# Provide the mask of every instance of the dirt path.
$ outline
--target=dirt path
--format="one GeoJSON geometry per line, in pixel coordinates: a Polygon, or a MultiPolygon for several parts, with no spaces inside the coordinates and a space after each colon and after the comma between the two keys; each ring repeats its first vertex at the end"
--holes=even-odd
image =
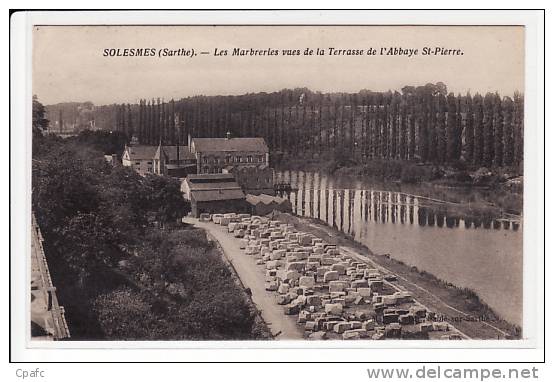
{"type": "Polygon", "coordinates": [[[188,217],[182,220],[184,222],[206,230],[217,240],[223,249],[224,253],[228,260],[232,264],[245,287],[250,288],[252,295],[252,299],[261,313],[263,319],[270,329],[276,340],[284,340],[303,339],[303,331],[297,323],[294,316],[285,316],[282,306],[278,305],[273,294],[265,290],[265,278],[264,274],[255,263],[255,259],[251,256],[246,256],[239,247],[239,240],[232,237],[226,232],[226,228],[212,223],[200,222],[194,218],[188,217]]]}

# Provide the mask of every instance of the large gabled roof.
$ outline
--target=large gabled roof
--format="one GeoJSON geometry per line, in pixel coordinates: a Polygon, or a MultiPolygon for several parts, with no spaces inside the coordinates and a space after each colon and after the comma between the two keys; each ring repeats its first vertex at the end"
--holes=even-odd
{"type": "Polygon", "coordinates": [[[211,201],[228,200],[245,199],[245,194],[232,175],[224,174],[199,174],[197,175],[190,175],[185,179],[191,194],[191,198],[197,201],[211,201]]]}
{"type": "Polygon", "coordinates": [[[209,190],[195,191],[191,191],[193,199],[198,202],[209,201],[234,200],[241,200],[245,198],[245,195],[241,189],[225,189],[209,190]]]}
{"type": "MultiPolygon", "coordinates": [[[[166,145],[162,145],[161,147],[163,151],[167,160],[177,160],[177,146],[179,150],[179,160],[186,160],[195,159],[195,156],[192,154],[187,146],[166,145]]],[[[160,159],[160,146],[157,146],[154,158],[156,159],[160,159]]]]}
{"type": "Polygon", "coordinates": [[[191,144],[194,145],[195,152],[228,152],[249,151],[265,153],[270,152],[264,138],[253,138],[193,138],[191,144]]]}
{"type": "Polygon", "coordinates": [[[157,146],[143,145],[135,145],[126,147],[126,152],[128,152],[130,160],[139,160],[143,159],[152,160],[157,150],[157,146]]]}
{"type": "Polygon", "coordinates": [[[221,182],[227,181],[228,182],[235,182],[235,176],[232,174],[218,173],[213,174],[190,174],[186,177],[188,181],[194,183],[203,183],[207,182],[211,183],[220,181],[221,182]]]}

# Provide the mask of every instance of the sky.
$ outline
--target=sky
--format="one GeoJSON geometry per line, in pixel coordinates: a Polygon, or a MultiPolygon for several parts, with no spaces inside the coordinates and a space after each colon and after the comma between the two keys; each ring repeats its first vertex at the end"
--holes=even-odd
{"type": "Polygon", "coordinates": [[[453,93],[498,92],[504,96],[524,89],[524,27],[515,26],[35,26],[33,33],[33,92],[43,104],[90,101],[97,105],[116,103],[134,103],[143,98],[177,99],[195,95],[234,95],[264,91],[271,92],[286,88],[307,87],[314,91],[331,92],[357,92],[362,89],[377,91],[399,90],[406,85],[420,85],[442,81],[453,93]],[[104,49],[120,49],[121,53],[125,49],[156,49],[156,55],[151,57],[118,57],[104,56],[104,49]],[[274,49],[280,51],[278,56],[231,56],[233,48],[274,49]],[[424,47],[460,50],[464,55],[422,55],[424,47]],[[194,49],[196,56],[159,57],[158,52],[164,49],[175,50],[182,49],[188,51],[194,49]],[[380,55],[382,48],[418,49],[418,55],[380,55]],[[350,56],[329,54],[329,48],[359,50],[363,55],[350,56]],[[282,49],[298,49],[301,55],[282,56],[282,49]],[[313,55],[303,55],[306,48],[314,50],[313,55]],[[314,54],[318,47],[326,53],[322,56],[314,54]],[[220,52],[227,50],[227,55],[215,56],[216,49],[220,52]],[[375,49],[377,54],[367,55],[369,48],[375,49]]]}

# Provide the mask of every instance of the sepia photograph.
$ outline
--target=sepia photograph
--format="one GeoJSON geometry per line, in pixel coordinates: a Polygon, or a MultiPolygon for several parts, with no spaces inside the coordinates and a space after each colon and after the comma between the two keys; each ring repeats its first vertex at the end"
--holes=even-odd
{"type": "Polygon", "coordinates": [[[518,25],[68,25],[32,25],[32,105],[30,219],[28,310],[30,343],[84,341],[358,341],[378,347],[381,342],[499,340],[519,341],[530,338],[526,317],[534,317],[537,307],[528,308],[524,287],[524,183],[526,99],[526,26],[518,25]]]}

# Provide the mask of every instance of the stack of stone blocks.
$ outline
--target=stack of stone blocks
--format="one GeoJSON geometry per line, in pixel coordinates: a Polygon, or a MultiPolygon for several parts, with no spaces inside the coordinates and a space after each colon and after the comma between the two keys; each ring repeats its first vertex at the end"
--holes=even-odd
{"type": "Polygon", "coordinates": [[[276,293],[276,303],[283,306],[284,315],[296,315],[298,324],[303,325],[308,339],[373,339],[402,338],[403,329],[427,334],[433,332],[443,332],[451,330],[449,324],[429,321],[431,313],[415,302],[410,293],[405,290],[387,294],[382,274],[379,270],[370,268],[368,263],[358,261],[341,253],[338,247],[308,233],[299,232],[291,225],[253,214],[213,214],[212,221],[227,228],[227,232],[240,240],[240,247],[246,256],[252,256],[265,273],[265,290],[276,293]]]}

